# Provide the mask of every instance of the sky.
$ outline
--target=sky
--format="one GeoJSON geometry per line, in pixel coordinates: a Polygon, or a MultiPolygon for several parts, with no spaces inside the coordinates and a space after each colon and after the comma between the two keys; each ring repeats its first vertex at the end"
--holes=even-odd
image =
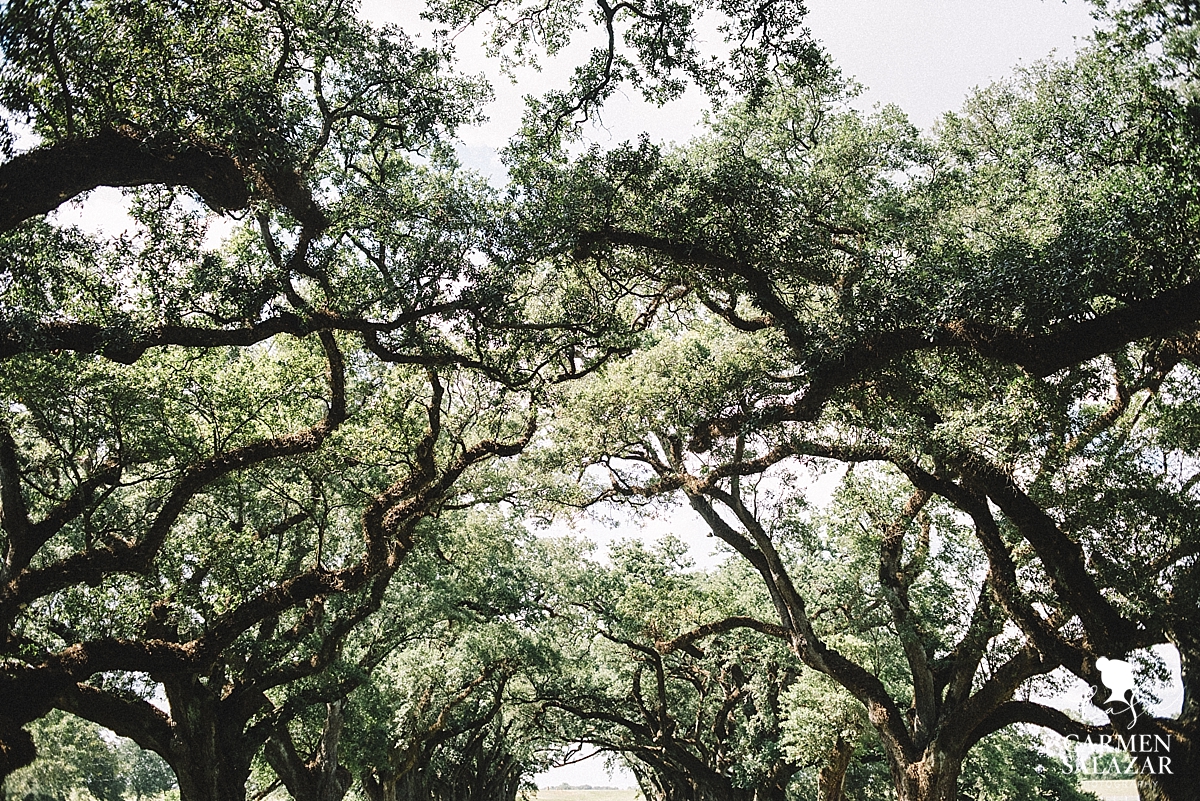
{"type": "Polygon", "coordinates": [[[873,103],[893,103],[901,107],[919,127],[927,129],[945,112],[956,109],[972,88],[1005,78],[1020,63],[1028,64],[1056,53],[1062,58],[1071,54],[1095,26],[1089,3],[1048,0],[815,0],[810,7],[809,26],[815,37],[823,41],[843,71],[868,87],[868,99],[873,103]]]}

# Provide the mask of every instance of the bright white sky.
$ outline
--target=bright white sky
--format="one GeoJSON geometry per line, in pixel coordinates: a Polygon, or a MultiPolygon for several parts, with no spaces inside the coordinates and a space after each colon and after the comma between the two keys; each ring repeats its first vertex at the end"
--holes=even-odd
{"type": "Polygon", "coordinates": [[[845,73],[869,87],[869,101],[898,104],[920,128],[928,128],[943,112],[955,110],[971,89],[1006,77],[1018,63],[1030,63],[1057,53],[1061,58],[1070,55],[1094,27],[1090,5],[1074,0],[1063,2],[1055,0],[813,0],[808,23],[815,37],[823,41],[845,73]]]}

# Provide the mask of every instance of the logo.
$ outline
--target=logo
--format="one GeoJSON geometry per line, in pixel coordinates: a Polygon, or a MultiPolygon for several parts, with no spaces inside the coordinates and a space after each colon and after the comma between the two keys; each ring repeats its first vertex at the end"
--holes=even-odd
{"type": "Polygon", "coordinates": [[[1073,734],[1066,738],[1073,744],[1076,765],[1074,772],[1095,777],[1124,777],[1140,774],[1155,775],[1172,774],[1170,754],[1173,736],[1166,734],[1135,734],[1131,731],[1139,720],[1137,689],[1132,667],[1128,662],[1101,657],[1097,661],[1103,687],[1091,686],[1091,701],[1111,715],[1130,715],[1130,720],[1124,727],[1128,733],[1096,736],[1088,735],[1082,739],[1073,734]],[[1074,746],[1087,746],[1087,750],[1075,751],[1074,746]],[[1118,749],[1122,754],[1101,749],[1118,749]]]}
{"type": "Polygon", "coordinates": [[[1135,685],[1132,666],[1128,662],[1100,657],[1096,663],[1101,673],[1102,683],[1109,692],[1108,699],[1094,700],[1104,693],[1103,689],[1092,686],[1094,703],[1112,714],[1131,713],[1132,719],[1126,728],[1131,729],[1137,724],[1138,712],[1135,703],[1135,685]]]}

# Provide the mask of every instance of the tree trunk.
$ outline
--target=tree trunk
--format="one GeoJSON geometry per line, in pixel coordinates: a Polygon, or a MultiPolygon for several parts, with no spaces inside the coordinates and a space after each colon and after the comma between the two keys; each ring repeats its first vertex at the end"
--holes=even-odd
{"type": "Polygon", "coordinates": [[[179,784],[180,801],[246,801],[246,784],[250,776],[253,753],[243,753],[236,743],[232,748],[224,747],[218,731],[199,732],[200,737],[183,737],[173,738],[171,745],[172,758],[168,761],[175,773],[179,784]]]}
{"type": "Polygon", "coordinates": [[[958,801],[957,785],[963,760],[931,746],[919,761],[904,763],[894,758],[889,760],[894,783],[897,791],[897,801],[958,801]]]}
{"type": "Polygon", "coordinates": [[[326,705],[326,719],[320,743],[313,758],[306,762],[298,753],[290,733],[286,728],[267,742],[265,750],[266,759],[295,801],[342,801],[352,782],[352,774],[338,761],[338,747],[343,720],[341,705],[339,701],[326,705]]]}
{"type": "Polygon", "coordinates": [[[253,758],[261,741],[246,731],[246,721],[268,701],[265,696],[233,693],[223,698],[227,688],[222,676],[205,680],[193,673],[163,677],[162,682],[169,702],[170,716],[143,699],[121,696],[79,683],[57,697],[56,706],[131,739],[144,749],[155,752],[165,760],[177,776],[181,801],[244,801],[253,758]]]}
{"type": "MultiPolygon", "coordinates": [[[[1154,719],[1153,724],[1162,734],[1169,735],[1170,753],[1169,774],[1166,769],[1158,769],[1156,775],[1139,777],[1139,790],[1143,801],[1200,801],[1200,636],[1195,625],[1189,620],[1181,620],[1170,637],[1180,653],[1184,695],[1183,706],[1178,717],[1173,720],[1154,719]]],[[[1154,754],[1154,768],[1162,768],[1159,758],[1168,754],[1154,754]]]]}
{"type": "Polygon", "coordinates": [[[178,781],[181,801],[246,801],[246,783],[249,778],[251,757],[216,759],[199,756],[195,751],[185,755],[177,753],[171,764],[178,781]]]}
{"type": "Polygon", "coordinates": [[[827,757],[826,762],[820,769],[818,775],[818,801],[845,801],[844,787],[846,774],[856,745],[854,741],[847,741],[840,732],[836,742],[827,757]]]}
{"type": "Polygon", "coordinates": [[[13,771],[31,763],[36,758],[36,750],[31,735],[20,726],[0,717],[0,792],[2,792],[4,779],[13,771]]]}
{"type": "Polygon", "coordinates": [[[375,770],[368,770],[360,777],[362,787],[369,801],[396,801],[396,781],[385,779],[381,780],[375,770]]]}
{"type": "Polygon", "coordinates": [[[429,778],[426,771],[420,768],[414,768],[403,773],[384,786],[390,787],[391,797],[388,801],[434,801],[437,797],[430,784],[429,778]]]}
{"type": "Polygon", "coordinates": [[[257,744],[249,741],[245,734],[245,710],[235,710],[211,687],[203,683],[195,675],[164,683],[170,705],[172,725],[168,753],[163,756],[174,771],[179,783],[180,801],[245,801],[246,789],[257,744]]]}
{"type": "Polygon", "coordinates": [[[399,770],[382,768],[367,769],[360,777],[363,789],[369,801],[434,801],[440,797],[428,772],[422,765],[399,770]]]}
{"type": "Polygon", "coordinates": [[[759,796],[754,788],[735,788],[728,779],[722,776],[710,777],[708,781],[682,772],[672,772],[668,773],[651,769],[646,772],[648,781],[638,780],[643,786],[643,794],[648,783],[651,789],[649,796],[650,801],[755,801],[759,796]]]}
{"type": "Polygon", "coordinates": [[[1163,732],[1156,744],[1160,746],[1164,739],[1169,745],[1169,749],[1156,748],[1152,753],[1129,753],[1144,771],[1148,764],[1151,772],[1144,772],[1137,779],[1139,791],[1142,801],[1200,801],[1200,751],[1197,747],[1197,726],[1195,722],[1182,720],[1155,720],[1157,730],[1163,732]]]}
{"type": "Polygon", "coordinates": [[[790,770],[787,774],[787,778],[780,781],[774,781],[768,785],[755,788],[751,797],[751,801],[787,801],[788,796],[786,786],[795,772],[790,770]]]}

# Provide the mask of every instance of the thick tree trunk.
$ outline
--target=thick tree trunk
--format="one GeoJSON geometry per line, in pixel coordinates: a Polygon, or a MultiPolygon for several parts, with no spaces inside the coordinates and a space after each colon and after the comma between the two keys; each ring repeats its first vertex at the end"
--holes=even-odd
{"type": "Polygon", "coordinates": [[[893,758],[890,765],[898,801],[958,801],[957,787],[963,759],[930,746],[919,761],[905,763],[893,758]]]}
{"type": "Polygon", "coordinates": [[[245,801],[252,760],[258,744],[248,740],[244,731],[248,709],[234,709],[229,700],[221,698],[218,690],[203,683],[195,675],[164,683],[170,705],[172,722],[168,753],[163,756],[174,771],[179,783],[180,801],[245,801]]]}
{"type": "Polygon", "coordinates": [[[680,772],[667,774],[660,771],[647,771],[646,779],[639,782],[644,787],[648,784],[650,788],[649,801],[760,801],[763,797],[754,788],[735,788],[725,777],[718,777],[714,780],[705,780],[680,772]]]}
{"type": "MultiPolygon", "coordinates": [[[[1200,716],[1188,687],[1188,677],[1185,672],[1184,708],[1177,719],[1157,718],[1145,712],[1135,716],[1131,709],[1109,710],[1109,719],[1119,739],[1113,746],[1123,748],[1132,768],[1138,771],[1137,783],[1142,801],[1200,801],[1200,750],[1197,746],[1200,735],[1200,716]]],[[[1183,662],[1186,671],[1190,660],[1185,656],[1183,662]]]]}
{"type": "MultiPolygon", "coordinates": [[[[1157,775],[1140,777],[1139,786],[1143,801],[1200,801],[1200,635],[1196,626],[1189,620],[1181,620],[1172,633],[1172,640],[1180,653],[1184,698],[1181,713],[1175,720],[1153,720],[1155,727],[1170,737],[1170,772],[1159,769],[1157,775]]],[[[1155,767],[1160,767],[1160,761],[1155,759],[1155,767]]],[[[1161,758],[1164,754],[1153,755],[1161,758]]]]}
{"type": "Polygon", "coordinates": [[[20,726],[0,716],[0,792],[2,792],[3,780],[13,771],[31,763],[36,758],[36,749],[31,735],[20,726]]]}
{"type": "Polygon", "coordinates": [[[1200,751],[1197,747],[1197,737],[1200,733],[1195,721],[1180,720],[1155,722],[1155,729],[1163,733],[1156,739],[1154,752],[1129,753],[1138,763],[1143,772],[1138,778],[1139,793],[1143,801],[1200,801],[1200,751]],[[1164,742],[1170,746],[1166,749],[1161,747],[1164,742]]]}
{"type": "Polygon", "coordinates": [[[391,766],[369,768],[361,774],[360,781],[369,801],[435,801],[443,796],[439,791],[439,778],[428,768],[429,752],[417,748],[416,753],[397,750],[390,755],[391,766]]]}
{"type": "Polygon", "coordinates": [[[381,779],[374,770],[367,770],[360,778],[362,787],[369,801],[396,801],[396,781],[392,779],[381,779]]]}
{"type": "Polygon", "coordinates": [[[89,685],[78,684],[56,700],[59,708],[110,729],[162,757],[176,774],[181,801],[244,801],[253,758],[262,740],[246,730],[247,720],[268,701],[263,695],[231,693],[225,698],[227,687],[222,677],[210,677],[206,683],[196,674],[163,677],[162,682],[169,700],[170,715],[141,699],[131,699],[105,692],[89,685]]]}
{"type": "Polygon", "coordinates": [[[488,754],[480,752],[475,759],[475,771],[469,770],[453,777],[452,781],[438,788],[440,801],[515,801],[520,788],[521,770],[510,757],[497,758],[495,754],[488,754]]]}
{"type": "Polygon", "coordinates": [[[245,801],[253,754],[241,741],[240,737],[231,738],[223,737],[216,726],[208,725],[202,712],[186,733],[172,738],[170,764],[178,780],[181,801],[245,801]]]}

